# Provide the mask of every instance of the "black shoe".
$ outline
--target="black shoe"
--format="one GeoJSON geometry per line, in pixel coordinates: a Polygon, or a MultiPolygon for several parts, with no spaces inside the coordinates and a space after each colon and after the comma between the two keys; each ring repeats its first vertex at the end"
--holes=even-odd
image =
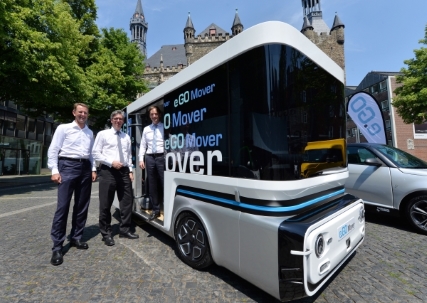
{"type": "Polygon", "coordinates": [[[136,239],[140,238],[139,237],[138,235],[130,232],[125,232],[127,233],[120,233],[119,236],[121,238],[136,239]]]}
{"type": "Polygon", "coordinates": [[[159,217],[160,215],[160,213],[154,212],[152,212],[148,219],[148,221],[150,221],[154,220],[154,219],[159,217]]]}
{"type": "Polygon", "coordinates": [[[102,239],[103,242],[104,240],[105,245],[109,246],[113,246],[115,243],[112,237],[110,236],[104,236],[102,239]]]}
{"type": "Polygon", "coordinates": [[[72,240],[70,241],[70,245],[71,247],[75,246],[78,249],[88,249],[89,246],[88,245],[86,242],[82,242],[79,240],[72,240]]]}
{"type": "Polygon", "coordinates": [[[57,250],[52,253],[52,257],[50,261],[51,264],[55,266],[57,266],[63,263],[63,255],[61,250],[57,250]]]}

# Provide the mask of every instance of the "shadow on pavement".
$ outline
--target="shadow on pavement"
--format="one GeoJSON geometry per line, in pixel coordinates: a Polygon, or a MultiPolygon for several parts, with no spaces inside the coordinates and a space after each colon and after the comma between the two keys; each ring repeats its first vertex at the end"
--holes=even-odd
{"type": "Polygon", "coordinates": [[[48,183],[36,184],[24,184],[17,182],[15,183],[0,183],[0,196],[4,195],[23,194],[30,192],[50,191],[51,190],[57,187],[57,185],[52,182],[48,183]]]}
{"type": "Polygon", "coordinates": [[[378,213],[374,211],[366,211],[365,217],[366,221],[367,222],[382,225],[393,228],[413,233],[417,233],[417,231],[412,228],[409,223],[402,217],[397,217],[390,215],[389,215],[382,213],[378,213]]]}

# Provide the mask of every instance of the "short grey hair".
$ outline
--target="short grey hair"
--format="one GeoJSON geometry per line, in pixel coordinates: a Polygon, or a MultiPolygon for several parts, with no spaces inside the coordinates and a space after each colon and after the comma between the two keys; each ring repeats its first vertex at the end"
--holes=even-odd
{"type": "Polygon", "coordinates": [[[124,118],[125,118],[124,112],[121,110],[116,110],[112,112],[110,116],[110,120],[112,120],[114,116],[115,116],[119,114],[124,118]]]}

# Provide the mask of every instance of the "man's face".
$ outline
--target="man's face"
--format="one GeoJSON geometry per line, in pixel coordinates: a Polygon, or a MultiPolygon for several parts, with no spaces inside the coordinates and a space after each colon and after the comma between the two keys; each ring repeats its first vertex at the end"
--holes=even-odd
{"type": "Polygon", "coordinates": [[[88,118],[88,108],[78,105],[74,111],[73,109],[73,114],[75,118],[76,123],[81,126],[83,126],[86,122],[88,118]]]}
{"type": "Polygon", "coordinates": [[[155,108],[150,111],[150,118],[153,124],[157,124],[159,121],[159,113],[157,112],[157,108],[156,110],[155,108]]]}
{"type": "Polygon", "coordinates": [[[115,130],[120,130],[122,126],[124,123],[124,118],[121,114],[118,114],[114,115],[111,121],[112,125],[115,130]]]}

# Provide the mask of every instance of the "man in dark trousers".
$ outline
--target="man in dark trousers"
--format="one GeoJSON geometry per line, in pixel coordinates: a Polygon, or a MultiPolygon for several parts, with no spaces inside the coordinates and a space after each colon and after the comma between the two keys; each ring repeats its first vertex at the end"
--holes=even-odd
{"type": "Polygon", "coordinates": [[[144,128],[141,140],[139,156],[139,166],[143,169],[147,168],[147,176],[149,188],[150,201],[152,201],[153,210],[149,218],[150,221],[160,216],[160,202],[158,196],[158,179],[160,179],[160,185],[163,189],[165,160],[164,151],[164,127],[162,122],[160,122],[161,117],[160,110],[157,106],[150,106],[148,111],[152,124],[144,128]]]}
{"type": "Polygon", "coordinates": [[[104,130],[98,133],[92,150],[93,158],[100,163],[99,182],[99,227],[102,235],[102,239],[107,246],[113,246],[115,243],[112,237],[111,224],[111,208],[116,192],[119,202],[121,220],[119,237],[131,239],[136,239],[140,237],[130,231],[131,227],[132,205],[133,200],[132,183],[133,179],[131,145],[130,136],[120,131],[124,122],[124,114],[121,110],[117,110],[111,113],[110,119],[112,124],[111,129],[104,130]]]}
{"type": "Polygon", "coordinates": [[[58,195],[57,208],[53,220],[51,232],[51,237],[53,241],[51,264],[56,266],[63,263],[62,247],[66,236],[66,228],[71,198],[74,192],[74,204],[72,218],[72,228],[70,234],[70,245],[82,249],[88,249],[88,244],[81,241],[84,227],[86,223],[91,192],[92,182],[96,180],[96,169],[91,155],[91,151],[93,144],[93,134],[86,124],[89,112],[88,106],[82,103],[76,103],[72,112],[75,118],[73,122],[66,124],[59,125],[55,132],[48,151],[48,166],[52,172],[51,180],[58,184],[58,195]]]}

